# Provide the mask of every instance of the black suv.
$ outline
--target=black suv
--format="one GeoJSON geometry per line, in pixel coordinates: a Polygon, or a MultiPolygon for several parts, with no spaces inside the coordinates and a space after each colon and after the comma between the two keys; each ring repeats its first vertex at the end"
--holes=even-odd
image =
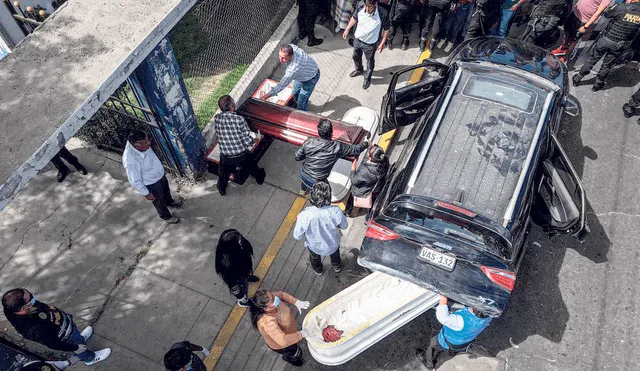
{"type": "Polygon", "coordinates": [[[386,182],[369,215],[369,226],[358,259],[359,265],[395,276],[440,293],[492,316],[499,316],[507,305],[525,250],[525,241],[532,219],[550,235],[567,234],[581,240],[589,233],[585,218],[585,194],[578,176],[556,137],[563,111],[575,116],[579,108],[576,101],[568,96],[567,72],[564,66],[555,56],[533,45],[500,38],[484,37],[466,41],[455,50],[445,65],[429,60],[394,74],[383,103],[381,131],[385,132],[404,125],[414,124],[399,158],[391,167],[386,182]]]}

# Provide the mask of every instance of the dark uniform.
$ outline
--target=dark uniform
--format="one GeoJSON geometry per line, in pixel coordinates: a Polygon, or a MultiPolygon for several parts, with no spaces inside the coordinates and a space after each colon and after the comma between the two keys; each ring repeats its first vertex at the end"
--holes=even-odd
{"type": "Polygon", "coordinates": [[[496,23],[500,15],[501,2],[494,0],[477,0],[473,10],[465,38],[468,39],[480,36],[489,35],[491,27],[496,23]]]}
{"type": "Polygon", "coordinates": [[[78,350],[79,345],[68,342],[74,327],[72,316],[53,306],[36,301],[31,310],[31,312],[25,315],[19,315],[5,310],[4,313],[8,321],[13,325],[17,332],[27,339],[37,342],[50,348],[56,350],[72,352],[78,350]]]}
{"type": "Polygon", "coordinates": [[[583,77],[590,73],[595,64],[604,57],[602,65],[599,71],[595,82],[592,88],[593,91],[597,91],[603,88],[606,79],[617,60],[631,45],[634,38],[640,29],[640,2],[616,4],[609,8],[604,12],[604,16],[611,19],[607,28],[596,41],[595,45],[591,48],[589,56],[579,73],[573,76],[573,85],[577,86],[583,77]]]}
{"type": "Polygon", "coordinates": [[[299,7],[299,11],[297,19],[298,24],[299,38],[301,40],[308,36],[308,45],[311,46],[319,45],[324,41],[321,39],[317,39],[314,32],[315,22],[317,16],[321,10],[322,4],[315,0],[298,0],[299,7]]]}
{"type": "Polygon", "coordinates": [[[66,160],[69,164],[73,165],[81,174],[86,175],[87,172],[83,165],[81,165],[77,157],[76,157],[69,151],[64,147],[50,160],[58,170],[57,178],[58,182],[62,182],[69,173],[69,168],[63,163],[62,159],[66,160]]]}
{"type": "Polygon", "coordinates": [[[559,25],[563,23],[567,17],[571,7],[572,0],[536,0],[533,7],[527,30],[523,36],[523,41],[528,42],[541,47],[545,47],[555,42],[558,38],[560,34],[559,25]]]}
{"type": "MultiPolygon", "coordinates": [[[[624,116],[628,118],[632,117],[635,113],[637,108],[640,107],[640,89],[638,89],[632,96],[629,101],[629,102],[623,105],[623,110],[624,116]]],[[[638,121],[639,125],[640,123],[640,118],[638,121]]]]}
{"type": "Polygon", "coordinates": [[[436,39],[440,32],[440,28],[444,18],[449,11],[451,6],[452,0],[424,0],[420,16],[422,28],[421,30],[420,51],[424,51],[426,47],[426,43],[431,33],[433,34],[430,49],[435,48],[436,39]]]}
{"type": "Polygon", "coordinates": [[[403,38],[401,46],[402,50],[407,50],[409,43],[409,38],[414,16],[413,12],[414,0],[392,0],[389,14],[390,26],[390,30],[387,41],[387,45],[390,50],[394,49],[392,43],[398,28],[402,28],[402,32],[403,38]]]}
{"type": "Polygon", "coordinates": [[[205,349],[201,346],[193,344],[187,341],[184,341],[173,344],[169,350],[180,349],[185,349],[191,352],[190,370],[195,371],[208,371],[202,359],[192,352],[201,352],[205,349]]]}

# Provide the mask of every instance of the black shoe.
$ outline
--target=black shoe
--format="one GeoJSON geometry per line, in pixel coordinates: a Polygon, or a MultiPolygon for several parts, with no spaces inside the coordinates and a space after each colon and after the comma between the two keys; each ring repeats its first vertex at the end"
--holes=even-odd
{"type": "Polygon", "coordinates": [[[225,196],[226,194],[226,190],[222,190],[218,188],[218,191],[221,196],[225,196]]]}
{"type": "Polygon", "coordinates": [[[323,273],[323,269],[317,270],[313,269],[314,272],[317,276],[321,276],[323,273]]]}
{"type": "Polygon", "coordinates": [[[364,70],[355,70],[353,71],[348,75],[353,78],[354,77],[356,77],[364,74],[364,70]]]}
{"type": "Polygon", "coordinates": [[[419,43],[419,46],[420,52],[424,52],[426,48],[426,46],[427,40],[423,39],[421,39],[419,43]]]}
{"type": "Polygon", "coordinates": [[[261,174],[260,176],[256,178],[256,182],[258,185],[262,185],[263,184],[266,177],[266,172],[263,167],[260,170],[261,174]]]}
{"type": "Polygon", "coordinates": [[[182,199],[177,200],[179,201],[175,201],[167,205],[169,207],[175,208],[179,208],[183,206],[184,200],[182,199]]]}
{"type": "Polygon", "coordinates": [[[303,359],[302,357],[295,359],[290,359],[286,358],[283,354],[282,359],[285,361],[289,363],[294,366],[299,367],[303,365],[304,363],[303,359]]]}
{"type": "Polygon", "coordinates": [[[76,167],[75,165],[76,170],[81,174],[83,175],[87,175],[87,171],[85,167],[83,165],[79,164],[76,167]]]}
{"type": "Polygon", "coordinates": [[[573,76],[572,79],[573,86],[575,87],[579,86],[580,83],[583,77],[582,75],[578,74],[577,74],[573,76]]]}
{"type": "Polygon", "coordinates": [[[59,171],[57,175],[57,182],[62,182],[66,177],[69,174],[69,170],[67,169],[65,170],[59,170],[59,171]]]}
{"type": "Polygon", "coordinates": [[[603,89],[604,85],[604,82],[602,81],[596,81],[592,87],[591,90],[595,92],[603,89]]]}
{"type": "Polygon", "coordinates": [[[629,118],[633,116],[635,112],[635,108],[630,105],[627,103],[625,103],[622,108],[624,116],[627,118],[629,118]]]}
{"type": "Polygon", "coordinates": [[[416,354],[423,364],[428,370],[432,370],[436,367],[431,362],[427,361],[426,357],[426,353],[424,349],[419,348],[417,349],[416,350],[416,354]]]}
{"type": "Polygon", "coordinates": [[[237,300],[237,304],[239,307],[244,308],[249,307],[249,301],[245,296],[245,298],[237,300]]]}
{"type": "Polygon", "coordinates": [[[333,269],[335,273],[337,273],[341,272],[342,266],[340,265],[338,266],[333,266],[333,269]]]}
{"type": "Polygon", "coordinates": [[[363,83],[362,87],[364,90],[368,89],[371,83],[372,82],[368,79],[365,79],[363,83]]]}
{"type": "Polygon", "coordinates": [[[307,43],[308,46],[311,47],[319,45],[323,43],[323,39],[319,39],[314,37],[310,37],[307,43]]]}
{"type": "Polygon", "coordinates": [[[408,38],[404,38],[401,45],[401,50],[406,51],[408,48],[409,44],[409,40],[408,38]]]}
{"type": "Polygon", "coordinates": [[[252,274],[253,275],[250,275],[247,279],[247,281],[252,283],[259,282],[260,280],[260,278],[252,274]]]}
{"type": "Polygon", "coordinates": [[[307,37],[307,36],[306,32],[300,32],[298,35],[298,39],[301,41],[307,37]]]}
{"type": "Polygon", "coordinates": [[[392,39],[388,39],[386,45],[389,50],[393,50],[393,41],[392,39]]]}

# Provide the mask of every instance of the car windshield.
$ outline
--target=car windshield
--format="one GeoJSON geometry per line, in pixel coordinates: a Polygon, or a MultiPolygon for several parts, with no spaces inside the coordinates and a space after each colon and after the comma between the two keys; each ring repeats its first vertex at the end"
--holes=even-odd
{"type": "Polygon", "coordinates": [[[388,217],[410,223],[417,226],[428,229],[487,251],[502,258],[510,259],[511,250],[504,238],[491,230],[473,222],[450,213],[433,208],[421,205],[415,205],[411,203],[393,203],[384,210],[383,214],[388,217]]]}

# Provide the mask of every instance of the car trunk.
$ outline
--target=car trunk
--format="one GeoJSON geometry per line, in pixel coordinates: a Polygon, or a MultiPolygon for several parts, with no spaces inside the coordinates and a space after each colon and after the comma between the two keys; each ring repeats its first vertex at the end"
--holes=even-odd
{"type": "Polygon", "coordinates": [[[373,220],[377,225],[399,234],[397,238],[385,241],[366,236],[360,251],[358,262],[361,266],[388,274],[440,293],[458,302],[475,308],[491,316],[499,316],[506,307],[511,293],[508,289],[492,281],[482,270],[482,266],[500,269],[507,271],[511,270],[504,260],[485,250],[480,249],[453,237],[444,236],[434,231],[416,228],[413,224],[395,220],[382,216],[373,220]],[[430,262],[422,256],[424,247],[456,260],[452,270],[430,262]]]}

